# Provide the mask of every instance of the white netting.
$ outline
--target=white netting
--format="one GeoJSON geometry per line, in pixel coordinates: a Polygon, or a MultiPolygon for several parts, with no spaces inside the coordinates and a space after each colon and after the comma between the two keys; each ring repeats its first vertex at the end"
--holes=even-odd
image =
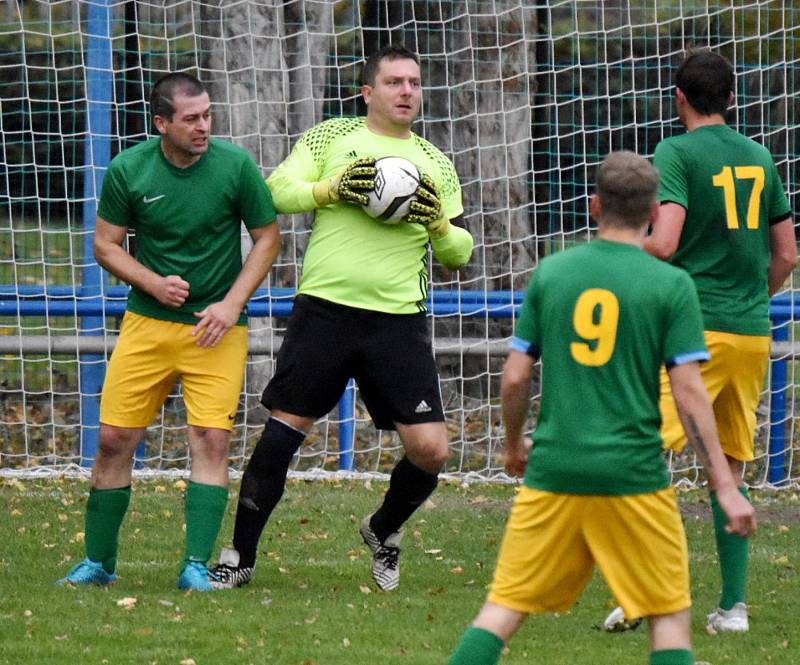
{"type": "MultiPolygon", "coordinates": [[[[85,465],[96,431],[96,405],[105,351],[113,346],[125,292],[112,278],[102,285],[107,305],[91,291],[99,276],[87,251],[98,183],[108,158],[147,136],[146,96],[151,84],[165,72],[178,69],[194,72],[210,86],[216,133],[249,149],[268,176],[303,131],[328,116],[361,113],[357,79],[363,56],[390,41],[402,42],[421,54],[425,109],[416,129],[452,157],[462,180],[467,223],[476,240],[472,262],[456,276],[434,267],[432,325],[452,445],[448,473],[501,479],[498,383],[504,346],[512,330],[509,292],[523,289],[539,257],[588,238],[587,193],[597,165],[609,149],[632,149],[649,156],[660,138],[682,131],[672,108],[671,81],[674,68],[687,46],[712,46],[730,58],[737,70],[737,94],[730,123],[771,148],[797,210],[800,88],[799,10],[789,3],[737,2],[735,7],[690,0],[652,0],[646,3],[469,1],[411,2],[146,1],[34,2],[0,4],[0,155],[5,175],[0,181],[0,357],[0,470],[85,465]]],[[[267,286],[284,299],[262,300],[251,324],[252,351],[232,448],[231,465],[240,469],[267,415],[257,403],[285,329],[286,291],[295,287],[310,223],[308,217],[282,217],[283,249],[267,286]]],[[[748,468],[752,484],[800,479],[795,431],[794,318],[789,306],[776,308],[780,336],[759,416],[757,461],[748,468]],[[784,438],[787,452],[767,455],[784,438]]],[[[316,474],[336,471],[352,436],[355,472],[383,473],[401,452],[393,433],[376,433],[357,397],[353,413],[338,410],[316,426],[295,470],[316,474]]],[[[185,469],[187,463],[182,399],[177,391],[150,429],[137,466],[147,470],[185,469]]],[[[671,461],[677,478],[696,483],[699,471],[692,456],[671,461]]]]}

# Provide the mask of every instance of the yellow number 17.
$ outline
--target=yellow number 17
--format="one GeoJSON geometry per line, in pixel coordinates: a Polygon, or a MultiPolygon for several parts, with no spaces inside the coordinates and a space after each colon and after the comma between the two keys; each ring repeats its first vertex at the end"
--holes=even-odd
{"type": "Polygon", "coordinates": [[[759,218],[760,196],[764,188],[765,174],[762,166],[737,166],[732,170],[730,166],[725,166],[720,173],[714,175],[712,181],[714,186],[723,188],[727,225],[728,229],[740,229],[736,203],[736,193],[734,179],[734,175],[737,180],[750,179],[754,180],[747,208],[746,229],[757,229],[759,224],[759,218]]]}

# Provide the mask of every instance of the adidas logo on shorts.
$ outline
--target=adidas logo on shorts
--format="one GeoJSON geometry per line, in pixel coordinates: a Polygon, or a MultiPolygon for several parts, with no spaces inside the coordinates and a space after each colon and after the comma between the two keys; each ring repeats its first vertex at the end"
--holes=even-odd
{"type": "Polygon", "coordinates": [[[433,408],[431,408],[424,399],[415,407],[415,413],[422,413],[431,412],[433,408]]]}

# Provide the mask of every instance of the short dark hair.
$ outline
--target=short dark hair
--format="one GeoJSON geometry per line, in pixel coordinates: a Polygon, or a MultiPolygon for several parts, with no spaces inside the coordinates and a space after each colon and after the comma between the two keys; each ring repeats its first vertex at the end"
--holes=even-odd
{"type": "Polygon", "coordinates": [[[685,95],[692,108],[702,115],[725,114],[727,110],[731,93],[734,87],[735,76],[730,62],[724,57],[709,50],[691,50],[677,70],[675,77],[675,84],[685,95]]]}
{"type": "Polygon", "coordinates": [[[374,86],[377,73],[381,60],[412,59],[418,66],[420,63],[419,58],[416,53],[399,44],[389,44],[370,56],[366,61],[362,69],[361,76],[361,84],[364,85],[374,86]]]}
{"type": "Polygon", "coordinates": [[[647,224],[652,206],[656,198],[659,180],[658,171],[647,159],[631,151],[611,152],[603,161],[598,171],[596,179],[596,191],[601,203],[603,222],[613,226],[638,229],[647,224]]]}
{"type": "Polygon", "coordinates": [[[173,101],[176,94],[183,94],[190,97],[195,97],[203,94],[206,90],[205,86],[194,76],[181,72],[174,72],[161,77],[153,86],[150,97],[150,108],[152,117],[159,116],[171,121],[175,110],[173,101]]]}

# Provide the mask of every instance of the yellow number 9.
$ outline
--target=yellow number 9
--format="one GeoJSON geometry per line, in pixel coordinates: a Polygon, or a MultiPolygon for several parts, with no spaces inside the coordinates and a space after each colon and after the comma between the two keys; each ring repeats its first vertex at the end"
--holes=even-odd
{"type": "Polygon", "coordinates": [[[581,294],[576,303],[573,316],[573,323],[576,334],[588,342],[572,342],[570,346],[572,357],[579,363],[587,366],[598,367],[607,363],[614,352],[619,316],[619,302],[612,292],[602,289],[588,289],[581,294]]]}

